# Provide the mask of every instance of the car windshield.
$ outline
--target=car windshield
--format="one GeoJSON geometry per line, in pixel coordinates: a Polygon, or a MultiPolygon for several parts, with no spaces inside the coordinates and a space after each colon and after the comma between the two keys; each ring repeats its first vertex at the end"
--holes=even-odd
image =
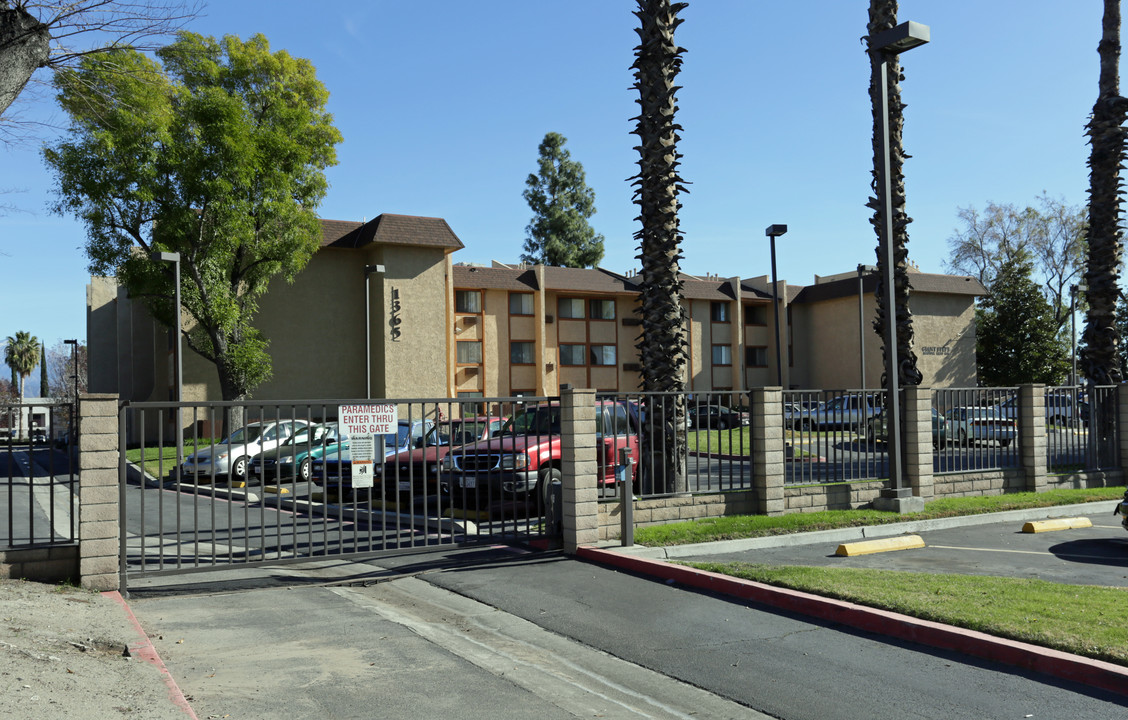
{"type": "Polygon", "coordinates": [[[547,406],[529,409],[510,419],[502,430],[502,434],[516,435],[533,434],[558,434],[561,430],[559,406],[547,406]]]}

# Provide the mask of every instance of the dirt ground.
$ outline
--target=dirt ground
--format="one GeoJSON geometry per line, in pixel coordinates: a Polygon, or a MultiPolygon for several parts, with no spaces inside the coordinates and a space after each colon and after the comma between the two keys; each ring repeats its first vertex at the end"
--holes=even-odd
{"type": "Polygon", "coordinates": [[[191,716],[175,704],[159,668],[141,656],[145,640],[126,609],[113,597],[77,588],[17,580],[0,580],[0,717],[51,720],[57,718],[176,718],[180,720],[191,716]]]}

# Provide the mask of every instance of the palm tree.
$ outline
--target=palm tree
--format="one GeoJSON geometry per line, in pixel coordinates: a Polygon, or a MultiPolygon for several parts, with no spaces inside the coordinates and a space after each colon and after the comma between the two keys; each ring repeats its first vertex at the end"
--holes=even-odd
{"type": "Polygon", "coordinates": [[[1116,306],[1119,295],[1118,284],[1122,252],[1120,205],[1122,195],[1120,169],[1124,162],[1126,133],[1124,126],[1128,101],[1119,95],[1120,15],[1120,0],[1105,0],[1101,40],[1098,46],[1100,62],[1099,91],[1087,129],[1091,146],[1087,269],[1086,273],[1088,312],[1081,357],[1084,374],[1092,385],[1116,384],[1122,380],[1118,359],[1120,339],[1116,323],[1116,306]]]}
{"type": "MultiPolygon", "coordinates": [[[[898,386],[919,385],[922,379],[912,347],[914,334],[908,303],[911,286],[908,274],[908,225],[913,220],[907,216],[903,165],[907,156],[902,143],[904,121],[899,82],[903,77],[897,55],[887,57],[888,121],[890,156],[889,166],[892,210],[894,216],[892,241],[894,248],[894,306],[896,310],[896,365],[898,372],[898,386]]],[[[871,187],[874,194],[866,204],[874,211],[871,220],[879,240],[877,251],[878,266],[883,276],[887,270],[881,240],[885,233],[884,188],[879,170],[884,152],[882,141],[882,97],[880,64],[881,58],[871,52],[871,77],[869,89],[873,116],[873,140],[874,165],[871,187]]],[[[897,26],[898,0],[871,0],[869,10],[868,38],[897,26]]],[[[872,326],[881,338],[885,337],[885,310],[884,283],[880,282],[876,294],[878,315],[872,326]]],[[[893,351],[882,343],[883,355],[893,351]]]]}
{"type": "Polygon", "coordinates": [[[679,192],[686,190],[678,173],[680,155],[675,148],[681,127],[673,121],[677,108],[675,79],[681,68],[683,50],[674,41],[675,29],[684,21],[676,16],[688,3],[665,0],[637,0],[640,44],[635,48],[636,59],[632,66],[640,109],[634,134],[639,135],[639,173],[633,177],[634,199],[640,207],[641,229],[634,234],[640,245],[640,299],[641,333],[636,346],[640,354],[641,389],[646,392],[672,392],[671,396],[647,397],[647,431],[643,438],[644,453],[655,477],[655,490],[680,493],[687,486],[683,462],[685,443],[685,372],[687,343],[679,271],[681,235],[677,215],[679,192]],[[654,460],[661,457],[661,468],[654,460]]]}
{"type": "MultiPolygon", "coordinates": [[[[18,331],[14,337],[10,336],[6,339],[5,356],[5,362],[11,368],[14,375],[18,376],[19,381],[18,388],[19,402],[22,406],[24,398],[24,381],[34,370],[38,361],[37,357],[40,346],[39,340],[26,331],[18,331]]],[[[22,415],[21,411],[17,435],[22,436],[22,415]]]]}

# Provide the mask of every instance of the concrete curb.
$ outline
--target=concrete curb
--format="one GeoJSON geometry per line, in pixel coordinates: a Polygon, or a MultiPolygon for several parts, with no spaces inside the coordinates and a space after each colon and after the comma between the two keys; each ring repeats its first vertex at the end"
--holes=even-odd
{"type": "Polygon", "coordinates": [[[576,556],[601,564],[747,600],[863,630],[933,647],[962,653],[1128,696],[1128,668],[1110,663],[964,629],[837,600],[645,558],[593,547],[579,547],[576,556]]]}
{"type": "Polygon", "coordinates": [[[169,691],[169,699],[190,718],[198,720],[197,716],[163,662],[149,638],[130,608],[118,591],[102,592],[103,596],[113,599],[122,607],[126,614],[128,619],[138,634],[139,640],[128,645],[130,654],[153,665],[159,670],[161,677],[169,691]]]}
{"type": "Polygon", "coordinates": [[[835,544],[928,531],[995,523],[1001,520],[1023,523],[1029,521],[1089,514],[1098,515],[1111,515],[1117,500],[1080,504],[1066,505],[888,524],[753,538],[661,547],[622,547],[611,542],[601,543],[599,547],[623,554],[643,558],[662,559],[694,557],[742,552],[748,550],[802,545],[818,543],[835,544]]]}

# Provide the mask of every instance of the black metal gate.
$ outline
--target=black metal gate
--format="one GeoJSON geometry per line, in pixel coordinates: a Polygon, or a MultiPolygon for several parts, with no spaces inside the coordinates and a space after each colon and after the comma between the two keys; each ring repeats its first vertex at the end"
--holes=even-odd
{"type": "MultiPolygon", "coordinates": [[[[268,404],[212,403],[125,403],[119,415],[122,582],[150,573],[205,571],[230,566],[400,553],[422,549],[495,542],[548,543],[537,484],[491,483],[451,464],[469,448],[500,456],[511,453],[516,438],[505,422],[545,398],[475,399],[472,404],[449,400],[394,400],[300,401],[268,404]],[[372,414],[375,443],[370,451],[355,422],[370,407],[395,410],[391,421],[386,413],[372,414]]],[[[494,468],[491,476],[508,477],[508,470],[494,468]]]]}

